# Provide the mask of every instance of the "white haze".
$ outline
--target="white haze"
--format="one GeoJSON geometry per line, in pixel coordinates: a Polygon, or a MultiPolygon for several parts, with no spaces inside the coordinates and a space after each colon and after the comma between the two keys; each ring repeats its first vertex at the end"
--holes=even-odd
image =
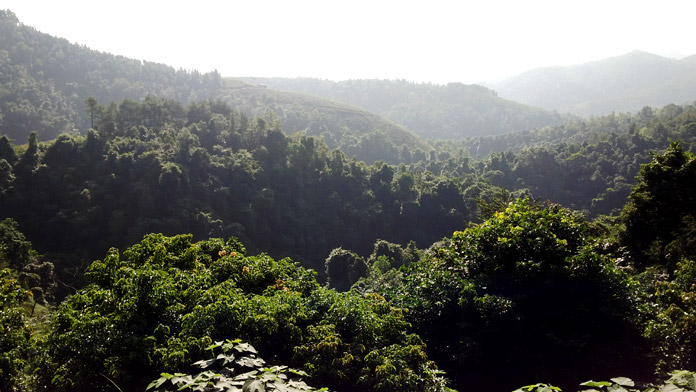
{"type": "Polygon", "coordinates": [[[14,12],[22,22],[46,33],[102,51],[204,72],[216,69],[224,76],[252,76],[313,77],[337,80],[365,78],[392,79],[439,83],[456,82],[472,83],[497,81],[535,67],[576,64],[624,54],[638,49],[670,57],[696,54],[693,23],[696,1],[559,0],[395,1],[370,0],[330,1],[323,0],[183,1],[123,0],[116,2],[73,0],[54,1],[4,0],[0,7],[14,12]]]}

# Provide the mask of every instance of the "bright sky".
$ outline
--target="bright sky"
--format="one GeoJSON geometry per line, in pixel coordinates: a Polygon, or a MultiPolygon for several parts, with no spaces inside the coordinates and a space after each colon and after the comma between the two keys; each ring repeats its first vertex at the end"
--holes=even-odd
{"type": "Polygon", "coordinates": [[[224,76],[304,76],[337,80],[367,78],[394,79],[436,83],[497,81],[535,67],[577,64],[623,54],[638,49],[670,57],[696,54],[696,28],[693,21],[696,0],[458,0],[399,1],[385,0],[199,0],[194,1],[124,0],[104,2],[92,0],[2,0],[0,8],[13,10],[21,22],[46,33],[102,51],[204,72],[216,69],[224,76]]]}

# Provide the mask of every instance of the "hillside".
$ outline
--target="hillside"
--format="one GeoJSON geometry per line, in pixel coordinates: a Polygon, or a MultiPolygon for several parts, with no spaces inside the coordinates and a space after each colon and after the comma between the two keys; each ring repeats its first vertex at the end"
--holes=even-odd
{"type": "Polygon", "coordinates": [[[322,137],[330,148],[340,148],[347,156],[355,156],[361,160],[371,163],[381,159],[389,163],[412,162],[411,152],[423,155],[433,148],[425,141],[407,130],[380,116],[353,106],[317,96],[296,92],[279,91],[262,84],[242,84],[236,79],[224,79],[223,87],[220,98],[232,104],[236,109],[254,116],[264,116],[271,110],[281,122],[283,131],[287,134],[302,132],[307,135],[322,137]]]}
{"type": "Polygon", "coordinates": [[[542,108],[581,115],[599,115],[614,112],[635,112],[646,106],[663,106],[671,103],[680,104],[692,102],[696,97],[696,56],[675,60],[640,51],[635,51],[624,55],[574,66],[541,68],[528,71],[518,76],[506,80],[494,86],[502,97],[542,108]]]}
{"type": "Polygon", "coordinates": [[[533,129],[548,125],[559,124],[562,120],[558,114],[524,105],[501,98],[493,91],[482,86],[453,83],[442,85],[409,82],[402,80],[351,80],[339,82],[306,78],[246,78],[251,82],[260,83],[279,90],[304,92],[348,103],[360,107],[394,121],[426,139],[460,139],[465,137],[486,136],[533,129]]]}
{"type": "Polygon", "coordinates": [[[225,99],[249,116],[264,115],[270,110],[274,111],[283,124],[287,134],[304,131],[309,135],[323,136],[330,147],[340,147],[348,154],[369,162],[380,160],[394,163],[411,161],[411,152],[424,154],[432,148],[425,142],[402,128],[378,116],[353,107],[313,97],[258,88],[238,80],[224,79],[216,72],[202,74],[196,71],[177,70],[167,65],[137,60],[98,51],[42,33],[31,27],[22,24],[11,11],[0,11],[0,133],[18,142],[25,142],[31,131],[36,131],[40,140],[51,140],[61,134],[82,134],[93,125],[85,101],[91,97],[106,106],[113,102],[117,105],[126,100],[141,102],[148,97],[169,99],[185,104],[196,101],[225,99]]]}
{"type": "Polygon", "coordinates": [[[86,130],[90,124],[85,108],[85,100],[91,96],[104,103],[114,102],[119,103],[127,98],[140,101],[149,95],[185,102],[208,99],[215,95],[221,84],[220,75],[216,72],[202,74],[196,71],[177,70],[167,65],[132,59],[101,52],[40,32],[33,28],[22,24],[12,12],[0,10],[0,98],[0,133],[19,141],[25,141],[30,131],[37,131],[40,140],[50,140],[62,133],[78,133],[86,130]]]}

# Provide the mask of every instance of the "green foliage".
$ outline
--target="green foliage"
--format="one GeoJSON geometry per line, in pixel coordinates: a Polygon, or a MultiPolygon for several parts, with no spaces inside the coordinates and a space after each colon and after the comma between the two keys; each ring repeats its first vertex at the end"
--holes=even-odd
{"type": "Polygon", "coordinates": [[[156,391],[179,391],[183,390],[204,391],[226,391],[230,392],[265,391],[293,392],[310,391],[327,391],[326,388],[316,389],[308,386],[300,377],[307,376],[305,372],[283,366],[265,367],[266,362],[257,356],[257,351],[250,345],[239,340],[232,341],[228,340],[215,343],[206,348],[212,358],[198,361],[193,364],[202,369],[208,369],[194,375],[190,375],[182,373],[162,373],[160,378],[151,382],[146,389],[156,391]]]}
{"type": "Polygon", "coordinates": [[[56,288],[54,265],[47,261],[34,250],[31,243],[19,229],[17,222],[9,218],[0,221],[0,269],[8,269],[20,283],[23,288],[31,293],[29,297],[32,303],[31,315],[38,304],[47,305],[48,302],[53,300],[56,288]]]}
{"type": "Polygon", "coordinates": [[[328,286],[339,291],[347,291],[356,282],[367,274],[367,265],[363,259],[353,252],[339,248],[335,248],[329,255],[325,262],[327,279],[328,286]]]}
{"type": "Polygon", "coordinates": [[[693,179],[696,175],[696,158],[693,154],[686,152],[678,142],[673,142],[665,153],[654,155],[651,162],[641,167],[639,181],[630,194],[628,203],[621,214],[626,227],[621,240],[635,253],[636,261],[641,266],[657,263],[672,265],[681,258],[696,255],[696,245],[693,240],[693,234],[696,230],[696,223],[694,213],[696,206],[693,195],[696,190],[693,179]]]}
{"type": "Polygon", "coordinates": [[[3,71],[0,86],[3,92],[0,102],[2,132],[14,140],[23,140],[33,131],[37,132],[41,140],[51,140],[62,133],[76,134],[78,129],[93,128],[103,121],[108,121],[110,116],[108,108],[95,104],[99,102],[119,102],[127,98],[138,99],[151,95],[186,102],[198,99],[212,98],[222,87],[222,80],[217,71],[205,74],[175,69],[165,65],[142,61],[91,50],[63,39],[49,36],[21,23],[10,10],[0,10],[0,67],[3,71]],[[89,106],[85,111],[85,102],[91,98],[89,106]]]}
{"type": "Polygon", "coordinates": [[[543,208],[524,198],[513,202],[484,222],[454,234],[451,239],[432,249],[422,260],[405,268],[401,286],[386,288],[383,292],[395,305],[408,309],[407,318],[427,343],[432,357],[450,374],[455,374],[455,385],[473,390],[512,388],[515,380],[530,378],[569,381],[587,375],[612,371],[634,371],[645,368],[646,344],[641,340],[635,304],[635,283],[615,265],[615,261],[597,239],[600,233],[596,227],[570,211],[553,205],[543,208]],[[502,362],[509,372],[505,380],[493,378],[502,362]],[[490,377],[500,382],[490,385],[490,377]]]}
{"type": "MultiPolygon", "coordinates": [[[[375,113],[340,102],[305,94],[254,86],[247,85],[243,88],[228,88],[221,92],[222,98],[239,109],[256,116],[266,116],[270,111],[282,125],[278,127],[288,134],[301,133],[322,139],[331,148],[338,148],[349,156],[354,156],[363,161],[369,163],[384,161],[392,164],[412,162],[412,151],[430,149],[430,144],[404,128],[375,113]]],[[[225,80],[229,85],[235,81],[225,80]]]]}
{"type": "Polygon", "coordinates": [[[547,384],[541,383],[537,383],[539,384],[534,384],[525,386],[517,389],[512,392],[560,392],[561,390],[560,388],[547,384]]]}
{"type": "MultiPolygon", "coordinates": [[[[631,379],[626,377],[618,377],[612,378],[608,381],[588,381],[580,383],[580,387],[579,392],[682,392],[691,392],[696,391],[696,376],[693,371],[679,370],[670,373],[670,377],[665,381],[658,385],[643,384],[639,385],[631,379]]],[[[517,389],[513,392],[560,392],[562,389],[548,384],[532,384],[517,389]]]]}
{"type": "MultiPolygon", "coordinates": [[[[155,374],[190,372],[190,363],[200,360],[208,361],[212,342],[238,336],[254,345],[268,358],[302,368],[315,383],[338,389],[362,388],[373,390],[378,385],[419,385],[417,390],[434,390],[446,384],[425,353],[425,347],[417,336],[407,332],[409,328],[400,309],[392,308],[382,297],[370,296],[365,297],[353,292],[342,294],[318,286],[313,272],[302,268],[288,259],[275,260],[266,255],[248,256],[239,241],[214,239],[193,243],[191,235],[166,236],[153,233],[121,254],[113,248],[104,259],[95,261],[85,273],[92,283],[65,301],[56,311],[45,346],[44,382],[59,390],[107,390],[112,382],[128,390],[143,388],[155,374]],[[395,369],[379,367],[374,361],[391,361],[408,367],[395,369]],[[321,343],[327,339],[337,342],[330,351],[321,343]],[[406,354],[418,349],[422,353],[415,357],[406,354]]],[[[171,376],[173,382],[195,383],[211,380],[212,374],[201,373],[200,377],[171,376]]],[[[252,357],[238,365],[259,368],[261,363],[252,357]]],[[[271,372],[279,377],[285,372],[279,367],[271,372]]],[[[273,381],[263,377],[264,383],[273,381]]]]}
{"type": "Polygon", "coordinates": [[[375,294],[362,295],[353,291],[338,293],[328,290],[319,290],[310,301],[314,312],[325,313],[324,322],[307,328],[308,340],[295,348],[294,362],[306,364],[302,368],[310,374],[319,376],[316,383],[329,386],[334,385],[338,390],[357,386],[361,390],[399,391],[404,389],[418,391],[435,391],[448,390],[442,374],[427,357],[424,344],[416,334],[407,333],[409,325],[404,318],[401,309],[395,308],[382,297],[375,294]]]}
{"type": "MultiPolygon", "coordinates": [[[[403,166],[397,169],[381,162],[371,166],[348,158],[338,150],[330,151],[316,139],[300,135],[289,137],[282,135],[272,117],[251,120],[220,101],[193,103],[186,107],[174,101],[147,98],[141,103],[125,99],[120,105],[107,106],[108,119],[96,119],[95,128],[84,137],[61,136],[51,142],[40,143],[35,138],[8,168],[8,183],[1,193],[0,213],[17,221],[42,253],[59,255],[55,261],[60,280],[73,287],[83,286],[82,274],[88,263],[103,254],[111,245],[123,249],[151,232],[192,233],[196,239],[234,236],[242,239],[252,252],[266,251],[276,257],[291,256],[323,274],[325,260],[332,249],[344,246],[362,254],[369,254],[377,237],[397,244],[412,241],[423,248],[472,219],[473,203],[467,203],[463,195],[473,183],[471,178],[448,178],[427,172],[414,172],[403,166]]],[[[70,293],[66,286],[62,288],[59,298],[70,293]]]]}
{"type": "Polygon", "coordinates": [[[686,259],[677,264],[673,281],[657,280],[655,286],[653,307],[654,315],[647,325],[645,333],[653,342],[653,346],[658,357],[657,371],[662,374],[666,369],[683,368],[693,368],[696,364],[696,350],[692,343],[696,337],[696,262],[686,259]]]}
{"type": "Polygon", "coordinates": [[[4,268],[0,270],[0,391],[17,391],[24,383],[24,369],[27,363],[32,342],[32,333],[20,304],[32,293],[22,287],[17,279],[13,277],[12,270],[4,268]]]}

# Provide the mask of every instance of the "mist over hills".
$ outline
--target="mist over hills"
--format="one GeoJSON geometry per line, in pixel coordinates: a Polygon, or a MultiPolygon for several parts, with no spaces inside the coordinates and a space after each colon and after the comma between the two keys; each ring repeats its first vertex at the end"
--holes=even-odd
{"type": "Polygon", "coordinates": [[[278,90],[303,92],[326,98],[351,104],[382,116],[403,126],[425,139],[444,139],[453,140],[469,137],[496,135],[560,124],[563,120],[559,114],[504,99],[498,96],[496,92],[483,86],[452,83],[441,85],[426,83],[415,83],[403,80],[350,80],[338,82],[309,78],[255,78],[243,78],[252,83],[259,83],[278,90]]]}
{"type": "Polygon", "coordinates": [[[663,106],[671,103],[680,104],[692,102],[696,96],[696,55],[676,60],[641,51],[634,51],[623,55],[574,66],[537,68],[508,79],[493,86],[502,97],[526,104],[564,113],[568,112],[579,115],[600,115],[615,112],[635,112],[646,106],[663,106]]]}

